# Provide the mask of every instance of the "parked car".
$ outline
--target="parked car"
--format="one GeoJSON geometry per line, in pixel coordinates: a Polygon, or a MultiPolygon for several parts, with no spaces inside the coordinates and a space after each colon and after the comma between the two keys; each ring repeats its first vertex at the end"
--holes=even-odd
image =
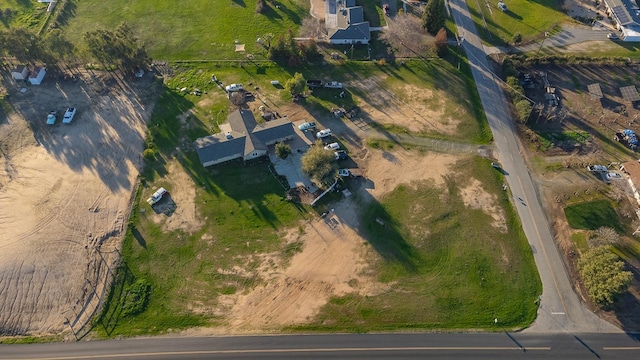
{"type": "Polygon", "coordinates": [[[323,84],[322,80],[313,79],[311,80],[307,80],[306,83],[309,88],[314,88],[321,87],[323,84]]]}
{"type": "Polygon", "coordinates": [[[51,110],[47,116],[46,121],[47,126],[48,125],[54,125],[57,120],[58,113],[56,110],[51,110]]]}
{"type": "Polygon", "coordinates": [[[348,157],[347,153],[343,150],[339,150],[335,152],[334,151],[335,159],[336,160],[346,160],[348,157]]]}
{"type": "Polygon", "coordinates": [[[149,198],[148,197],[147,202],[149,205],[153,205],[160,201],[168,192],[165,188],[161,187],[149,198]]]}
{"type": "Polygon", "coordinates": [[[77,109],[72,107],[66,109],[63,119],[63,124],[69,124],[73,121],[75,114],[76,116],[77,109]]]}
{"type": "Polygon", "coordinates": [[[137,69],[139,70],[135,71],[134,76],[137,78],[142,78],[144,75],[145,71],[142,69],[137,69]]]}
{"type": "Polygon", "coordinates": [[[334,142],[329,144],[324,147],[325,150],[339,150],[340,148],[340,144],[336,143],[338,142],[334,142]]]}
{"type": "Polygon", "coordinates": [[[607,34],[607,38],[611,40],[618,40],[619,38],[619,36],[615,33],[612,32],[607,34]]]}
{"type": "Polygon", "coordinates": [[[323,129],[325,130],[321,130],[316,133],[316,137],[319,139],[328,137],[332,135],[331,129],[323,129]]]}
{"type": "Polygon", "coordinates": [[[338,174],[339,176],[344,177],[349,177],[351,175],[349,169],[344,168],[346,169],[339,169],[338,174]]]}
{"type": "Polygon", "coordinates": [[[506,4],[504,2],[500,1],[499,0],[498,5],[499,9],[504,12],[506,12],[508,10],[506,4]]]}
{"type": "Polygon", "coordinates": [[[299,130],[304,131],[312,129],[316,127],[316,123],[314,122],[304,122],[298,126],[299,130]]]}
{"type": "Polygon", "coordinates": [[[383,4],[383,7],[384,13],[387,17],[388,16],[390,15],[390,9],[389,4],[385,4],[387,3],[383,4]]]}
{"type": "Polygon", "coordinates": [[[228,92],[232,92],[239,91],[243,90],[243,85],[241,84],[230,84],[225,87],[225,90],[228,92]]]}
{"type": "Polygon", "coordinates": [[[331,81],[324,84],[325,87],[328,88],[342,89],[343,87],[343,83],[335,81],[331,81]]]}

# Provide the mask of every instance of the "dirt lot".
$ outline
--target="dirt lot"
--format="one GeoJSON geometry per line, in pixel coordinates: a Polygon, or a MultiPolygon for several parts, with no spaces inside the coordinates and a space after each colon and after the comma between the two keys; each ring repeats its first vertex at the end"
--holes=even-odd
{"type": "Polygon", "coordinates": [[[0,329],[0,335],[56,333],[73,327],[76,332],[88,318],[103,294],[106,269],[118,259],[114,251],[126,225],[132,193],[140,164],[146,120],[151,110],[153,76],[149,76],[134,83],[95,73],[79,73],[76,80],[57,80],[49,73],[40,86],[26,86],[5,78],[14,111],[0,119],[0,156],[3,166],[0,176],[0,329]],[[61,125],[61,115],[54,126],[45,125],[46,115],[53,109],[63,113],[67,106],[77,107],[78,113],[70,125],[61,125]]]}

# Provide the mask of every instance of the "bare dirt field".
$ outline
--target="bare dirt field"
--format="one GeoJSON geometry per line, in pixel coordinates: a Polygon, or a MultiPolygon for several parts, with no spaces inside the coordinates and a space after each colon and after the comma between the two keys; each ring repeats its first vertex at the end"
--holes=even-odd
{"type": "Polygon", "coordinates": [[[115,250],[126,226],[131,199],[139,169],[146,122],[151,110],[154,80],[152,74],[135,82],[102,74],[78,73],[77,80],[57,80],[49,73],[40,86],[27,86],[5,78],[14,111],[0,119],[0,160],[3,166],[0,176],[0,314],[0,335],[39,334],[56,333],[73,328],[76,332],[92,313],[105,289],[106,269],[117,261],[115,250]],[[61,124],[61,114],[55,125],[47,126],[44,121],[49,111],[56,110],[62,114],[68,105],[79,109],[71,125],[61,124]]]}

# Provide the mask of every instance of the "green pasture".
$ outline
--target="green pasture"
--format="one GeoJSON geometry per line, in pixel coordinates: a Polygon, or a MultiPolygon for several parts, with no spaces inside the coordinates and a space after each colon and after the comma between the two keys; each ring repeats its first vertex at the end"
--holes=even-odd
{"type": "Polygon", "coordinates": [[[233,0],[229,1],[213,0],[191,0],[187,2],[170,0],[141,1],[123,0],[104,1],[92,0],[77,1],[73,17],[70,17],[64,31],[70,40],[77,44],[82,44],[82,36],[86,31],[100,28],[112,29],[122,22],[126,22],[146,47],[152,58],[174,60],[183,59],[233,59],[244,58],[249,53],[259,58],[264,58],[265,49],[255,42],[269,33],[276,35],[283,34],[288,28],[296,32],[302,19],[309,16],[309,2],[301,0],[282,0],[277,2],[279,8],[274,7],[274,2],[265,2],[266,9],[263,15],[256,13],[256,0],[233,0]],[[235,42],[245,44],[245,53],[235,53],[235,42]]]}
{"type": "Polygon", "coordinates": [[[543,0],[537,1],[517,0],[507,1],[508,11],[502,13],[497,6],[497,1],[489,3],[477,0],[468,0],[467,4],[475,24],[483,41],[490,44],[503,45],[508,43],[512,44],[513,37],[517,34],[521,34],[523,42],[543,37],[545,32],[553,32],[556,26],[571,20],[568,16],[562,13],[559,3],[554,0],[543,0]]]}

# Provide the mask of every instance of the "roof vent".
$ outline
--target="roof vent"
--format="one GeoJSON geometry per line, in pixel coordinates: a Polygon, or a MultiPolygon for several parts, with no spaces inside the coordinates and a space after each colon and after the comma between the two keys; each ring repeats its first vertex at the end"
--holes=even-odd
{"type": "Polygon", "coordinates": [[[232,136],[230,132],[226,132],[225,136],[227,140],[228,139],[232,139],[232,136]]]}

